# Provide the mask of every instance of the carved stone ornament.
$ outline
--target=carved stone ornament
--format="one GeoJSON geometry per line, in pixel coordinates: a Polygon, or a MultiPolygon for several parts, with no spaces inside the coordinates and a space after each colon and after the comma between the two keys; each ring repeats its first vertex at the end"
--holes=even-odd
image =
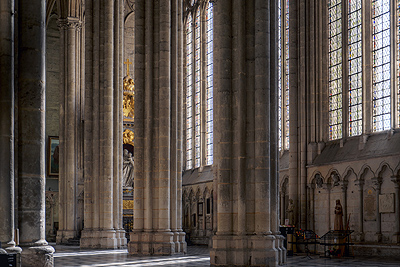
{"type": "Polygon", "coordinates": [[[131,130],[127,129],[123,132],[123,144],[129,144],[133,146],[134,144],[134,134],[131,130]]]}
{"type": "Polygon", "coordinates": [[[80,18],[71,17],[69,17],[65,19],[59,19],[57,22],[57,24],[60,29],[64,29],[64,30],[73,28],[79,31],[80,31],[83,25],[81,24],[83,24],[81,20],[78,19],[80,18]]]}
{"type": "Polygon", "coordinates": [[[127,61],[123,63],[127,65],[127,74],[125,78],[123,80],[123,113],[124,117],[129,119],[133,121],[134,117],[134,81],[131,77],[129,71],[129,66],[133,63],[128,60],[127,58],[127,61]]]}
{"type": "Polygon", "coordinates": [[[318,187],[318,188],[322,188],[323,182],[323,180],[320,174],[316,174],[315,177],[315,182],[318,187]]]}

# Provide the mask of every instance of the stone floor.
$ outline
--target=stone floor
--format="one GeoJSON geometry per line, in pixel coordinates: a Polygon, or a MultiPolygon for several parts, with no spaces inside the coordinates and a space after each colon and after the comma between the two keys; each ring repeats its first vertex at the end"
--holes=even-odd
{"type": "MultiPolygon", "coordinates": [[[[118,250],[83,250],[78,247],[68,246],[54,246],[56,250],[54,257],[56,267],[82,266],[85,267],[108,267],[147,266],[186,266],[188,267],[209,266],[209,257],[208,248],[204,246],[189,246],[187,255],[155,257],[139,257],[129,256],[126,249],[118,250]]],[[[335,258],[329,259],[320,257],[316,255],[312,255],[310,259],[302,255],[288,257],[287,263],[283,266],[289,267],[300,266],[330,266],[335,267],[339,266],[358,267],[374,267],[378,266],[393,267],[400,267],[400,261],[395,261],[388,258],[345,258],[339,259],[335,258]]]]}

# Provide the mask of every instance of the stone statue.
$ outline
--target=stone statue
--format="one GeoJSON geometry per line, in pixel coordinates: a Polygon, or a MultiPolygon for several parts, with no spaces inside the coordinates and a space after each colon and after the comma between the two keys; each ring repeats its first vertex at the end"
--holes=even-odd
{"type": "Polygon", "coordinates": [[[294,206],[293,199],[289,199],[289,202],[288,207],[286,211],[287,213],[287,217],[289,220],[289,225],[294,225],[294,206]]]}
{"type": "Polygon", "coordinates": [[[343,212],[342,205],[340,203],[340,199],[336,200],[336,204],[334,214],[335,212],[334,226],[334,230],[343,230],[343,212]]]}
{"type": "Polygon", "coordinates": [[[124,184],[122,184],[126,187],[133,187],[133,177],[134,173],[133,172],[134,165],[134,161],[131,153],[126,149],[124,149],[123,156],[123,172],[124,184]]]}

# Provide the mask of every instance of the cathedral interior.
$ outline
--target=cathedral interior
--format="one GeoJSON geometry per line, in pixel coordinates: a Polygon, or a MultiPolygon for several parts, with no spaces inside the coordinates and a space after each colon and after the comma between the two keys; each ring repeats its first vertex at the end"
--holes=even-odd
{"type": "Polygon", "coordinates": [[[0,255],[16,255],[16,266],[57,266],[57,246],[74,246],[78,248],[120,252],[130,256],[159,256],[187,255],[189,247],[202,246],[207,254],[205,266],[291,266],[289,257],[297,253],[315,253],[329,257],[384,257],[400,261],[400,1],[382,0],[247,0],[39,0],[0,0],[0,255]]]}

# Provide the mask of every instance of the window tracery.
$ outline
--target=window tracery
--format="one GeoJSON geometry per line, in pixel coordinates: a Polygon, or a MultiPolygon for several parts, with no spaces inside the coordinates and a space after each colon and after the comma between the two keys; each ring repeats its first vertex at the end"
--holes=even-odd
{"type": "Polygon", "coordinates": [[[186,112],[186,169],[198,168],[203,165],[211,165],[213,161],[213,76],[213,53],[213,28],[213,4],[207,1],[197,0],[186,0],[186,60],[186,112]]]}

